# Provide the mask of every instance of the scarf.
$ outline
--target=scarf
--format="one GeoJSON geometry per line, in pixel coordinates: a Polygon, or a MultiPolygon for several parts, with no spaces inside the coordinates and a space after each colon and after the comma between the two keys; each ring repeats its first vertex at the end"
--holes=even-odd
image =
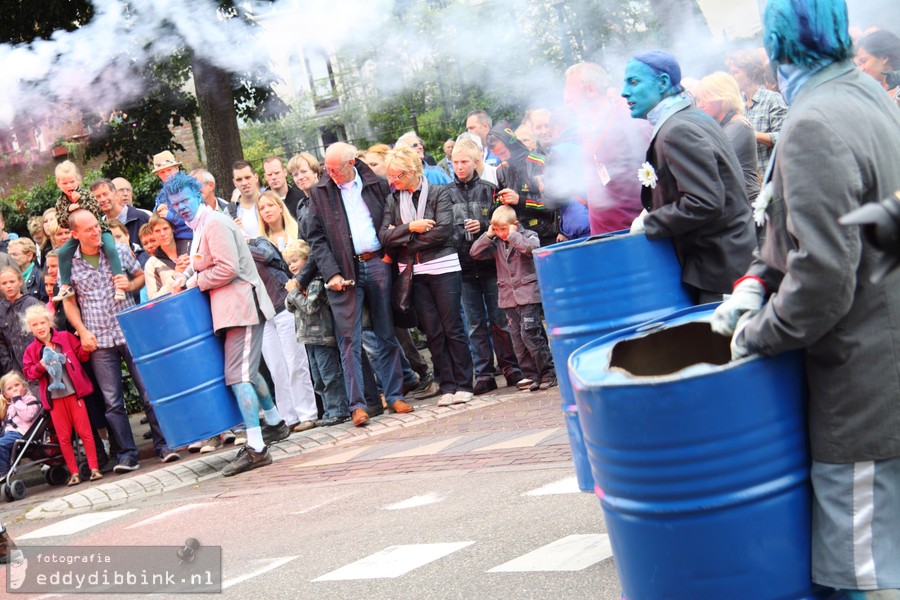
{"type": "Polygon", "coordinates": [[[777,74],[778,86],[787,104],[791,105],[797,94],[802,87],[810,78],[814,74],[822,69],[830,63],[820,61],[809,66],[790,64],[779,64],[777,67],[777,74]]]}
{"type": "Polygon", "coordinates": [[[414,192],[403,190],[399,192],[399,202],[400,214],[402,223],[406,224],[414,220],[420,219],[424,218],[424,214],[428,193],[428,180],[423,176],[419,178],[419,187],[415,190],[419,192],[418,204],[414,208],[412,200],[414,192]]]}

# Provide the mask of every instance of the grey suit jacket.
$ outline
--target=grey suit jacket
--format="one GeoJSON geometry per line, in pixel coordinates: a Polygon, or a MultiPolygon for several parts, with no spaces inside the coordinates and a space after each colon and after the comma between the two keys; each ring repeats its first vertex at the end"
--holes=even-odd
{"type": "Polygon", "coordinates": [[[821,462],[840,463],[884,459],[900,455],[900,273],[894,273],[877,286],[868,281],[879,255],[855,226],[840,226],[837,218],[867,202],[879,201],[900,189],[900,111],[874,80],[846,62],[832,64],[813,76],[800,90],[784,124],[767,177],[774,195],[767,209],[767,239],[748,272],[763,279],[770,293],[776,293],[742,332],[748,349],[771,355],[791,349],[805,348],[810,399],[809,414],[812,456],[821,462]]]}
{"type": "Polygon", "coordinates": [[[648,239],[671,237],[683,270],[682,279],[686,284],[705,291],[720,293],[730,292],[736,279],[744,273],[750,263],[756,244],[755,232],[741,168],[732,145],[718,124],[712,118],[693,106],[688,106],[670,115],[658,129],[647,152],[647,161],[654,167],[658,180],[655,188],[642,188],[642,203],[649,213],[643,221],[648,239]]]}

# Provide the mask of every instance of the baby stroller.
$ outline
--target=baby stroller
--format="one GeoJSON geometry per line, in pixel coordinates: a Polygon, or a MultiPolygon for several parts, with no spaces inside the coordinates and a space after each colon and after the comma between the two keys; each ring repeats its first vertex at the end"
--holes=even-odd
{"type": "MultiPolygon", "coordinates": [[[[61,485],[67,482],[70,474],[64,460],[58,439],[48,412],[43,409],[22,438],[15,441],[10,455],[11,465],[5,479],[0,487],[0,495],[8,502],[23,499],[27,493],[25,481],[15,477],[39,468],[43,469],[46,482],[50,485],[61,485]],[[20,464],[25,457],[30,460],[25,465],[20,464]]],[[[86,461],[83,448],[73,440],[81,479],[89,479],[91,471],[86,461]]]]}

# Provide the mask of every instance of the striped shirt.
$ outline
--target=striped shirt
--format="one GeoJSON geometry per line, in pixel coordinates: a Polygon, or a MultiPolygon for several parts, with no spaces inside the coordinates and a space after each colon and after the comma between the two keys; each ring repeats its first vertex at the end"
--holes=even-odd
{"type": "MultiPolygon", "coordinates": [[[[455,252],[426,262],[413,264],[413,275],[435,275],[453,272],[457,271],[461,271],[461,265],[459,259],[458,253],[455,252]]],[[[408,267],[405,263],[399,263],[398,267],[401,273],[408,267]]]]}
{"type": "MultiPolygon", "coordinates": [[[[82,320],[85,326],[97,339],[99,348],[110,348],[127,343],[116,318],[116,313],[135,305],[131,295],[127,293],[124,301],[114,300],[115,290],[111,268],[101,247],[98,266],[95,268],[83,258],[79,246],[76,250],[72,263],[71,284],[75,290],[80,308],[82,320]]],[[[133,277],[142,270],[134,255],[123,245],[115,244],[124,272],[133,277]]]]}

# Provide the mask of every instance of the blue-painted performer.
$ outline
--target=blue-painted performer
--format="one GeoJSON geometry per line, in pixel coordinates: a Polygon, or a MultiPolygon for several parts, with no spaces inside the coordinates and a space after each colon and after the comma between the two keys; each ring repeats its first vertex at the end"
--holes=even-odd
{"type": "Polygon", "coordinates": [[[840,226],[838,218],[863,204],[878,201],[900,189],[900,113],[876,81],[853,66],[845,0],[770,0],[765,11],[765,45],[790,108],[774,152],[757,205],[758,218],[765,221],[766,240],[744,277],[737,282],[732,297],[716,310],[713,329],[732,338],[733,359],[756,353],[767,355],[804,348],[809,389],[809,422],[814,498],[812,528],[812,577],[816,583],[845,590],[846,598],[900,598],[900,400],[900,274],[890,275],[876,285],[870,279],[880,255],[855,226],[840,226]]]}
{"type": "Polygon", "coordinates": [[[225,381],[236,397],[247,431],[247,441],[234,460],[221,471],[224,476],[230,476],[272,463],[267,444],[288,438],[290,431],[275,406],[266,383],[258,372],[265,320],[275,316],[274,308],[260,278],[242,231],[227,215],[211,209],[202,199],[200,182],[184,173],[176,173],[167,180],[163,188],[166,202],[194,231],[189,253],[191,265],[185,273],[176,275],[182,285],[209,292],[213,325],[216,333],[224,335],[225,381]],[[261,427],[259,417],[261,408],[267,425],[261,427]]]}

